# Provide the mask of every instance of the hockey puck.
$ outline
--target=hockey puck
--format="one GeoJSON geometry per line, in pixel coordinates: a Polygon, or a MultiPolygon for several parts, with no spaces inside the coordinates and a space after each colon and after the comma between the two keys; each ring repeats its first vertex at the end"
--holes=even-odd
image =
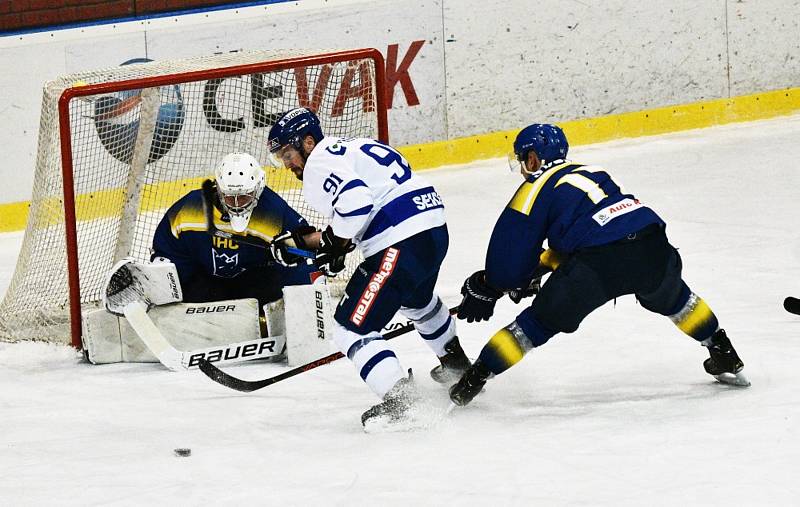
{"type": "Polygon", "coordinates": [[[177,448],[173,451],[175,456],[182,457],[187,457],[191,456],[191,449],[187,448],[177,448]]]}
{"type": "Polygon", "coordinates": [[[800,299],[793,297],[786,297],[783,304],[786,311],[796,315],[800,315],[800,299]]]}

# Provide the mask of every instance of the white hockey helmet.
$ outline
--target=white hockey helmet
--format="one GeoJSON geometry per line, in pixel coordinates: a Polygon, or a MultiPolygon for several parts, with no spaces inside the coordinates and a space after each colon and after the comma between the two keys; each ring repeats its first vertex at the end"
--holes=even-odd
{"type": "Polygon", "coordinates": [[[246,230],[252,213],[265,186],[265,174],[260,163],[252,155],[241,152],[235,152],[225,156],[218,165],[215,171],[215,176],[219,198],[223,208],[229,216],[231,227],[237,232],[242,232],[246,230]]]}

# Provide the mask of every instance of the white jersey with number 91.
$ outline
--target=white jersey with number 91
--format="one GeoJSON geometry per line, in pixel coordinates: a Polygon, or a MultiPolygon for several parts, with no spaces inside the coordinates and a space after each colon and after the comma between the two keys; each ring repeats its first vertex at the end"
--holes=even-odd
{"type": "Polygon", "coordinates": [[[336,236],[353,240],[367,257],[420,232],[445,224],[444,206],[438,193],[425,179],[412,173],[409,164],[395,149],[376,140],[363,138],[339,139],[326,137],[319,142],[308,158],[303,173],[303,196],[312,207],[331,220],[330,224],[336,236]]]}

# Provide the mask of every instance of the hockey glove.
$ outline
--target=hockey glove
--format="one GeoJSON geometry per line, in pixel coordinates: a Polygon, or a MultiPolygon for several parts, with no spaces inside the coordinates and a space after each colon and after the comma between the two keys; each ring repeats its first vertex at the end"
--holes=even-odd
{"type": "Polygon", "coordinates": [[[321,233],[320,240],[320,244],[317,257],[315,263],[326,276],[334,276],[340,272],[345,268],[346,255],[355,249],[355,245],[348,239],[342,238],[335,236],[330,225],[321,233]]]}
{"type": "Polygon", "coordinates": [[[303,238],[306,235],[317,231],[313,226],[304,225],[297,228],[292,231],[287,231],[275,237],[270,245],[270,251],[273,258],[278,264],[287,267],[297,267],[305,258],[288,252],[287,249],[293,247],[308,250],[308,247],[303,238]]]}
{"type": "Polygon", "coordinates": [[[503,292],[488,285],[485,278],[485,271],[481,270],[476,272],[466,279],[461,289],[461,293],[463,297],[457,316],[460,319],[465,319],[469,322],[488,320],[492,316],[496,302],[503,294],[503,292]]]}
{"type": "Polygon", "coordinates": [[[530,297],[535,296],[539,291],[541,287],[541,277],[539,277],[531,280],[531,281],[527,287],[512,290],[508,292],[510,299],[516,304],[520,303],[521,300],[530,297]]]}

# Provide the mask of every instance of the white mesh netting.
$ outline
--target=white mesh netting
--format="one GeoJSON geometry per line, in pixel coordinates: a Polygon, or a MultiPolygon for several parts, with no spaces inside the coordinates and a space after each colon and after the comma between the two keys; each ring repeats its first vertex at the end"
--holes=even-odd
{"type": "MultiPolygon", "coordinates": [[[[45,84],[32,200],[24,241],[12,281],[0,306],[0,341],[37,340],[71,343],[70,319],[63,183],[59,133],[58,101],[65,89],[88,84],[121,83],[112,90],[101,94],[73,98],[70,102],[69,127],[71,139],[81,305],[98,301],[105,275],[116,259],[128,255],[148,261],[152,237],[159,220],[170,205],[209,177],[220,158],[231,151],[246,151],[264,163],[268,163],[267,134],[279,113],[300,105],[314,108],[320,117],[326,135],[379,137],[376,62],[362,54],[331,63],[311,64],[302,53],[246,52],[183,60],[141,63],[66,76],[45,84]],[[167,85],[148,87],[148,78],[174,74],[167,85]],[[208,72],[242,65],[232,76],[208,76],[208,72]],[[188,83],[186,73],[194,73],[188,83]]],[[[313,225],[324,226],[323,219],[310,209],[300,195],[300,184],[288,170],[265,166],[268,184],[313,225]]],[[[346,280],[361,258],[353,255],[341,279],[346,280]]]]}

